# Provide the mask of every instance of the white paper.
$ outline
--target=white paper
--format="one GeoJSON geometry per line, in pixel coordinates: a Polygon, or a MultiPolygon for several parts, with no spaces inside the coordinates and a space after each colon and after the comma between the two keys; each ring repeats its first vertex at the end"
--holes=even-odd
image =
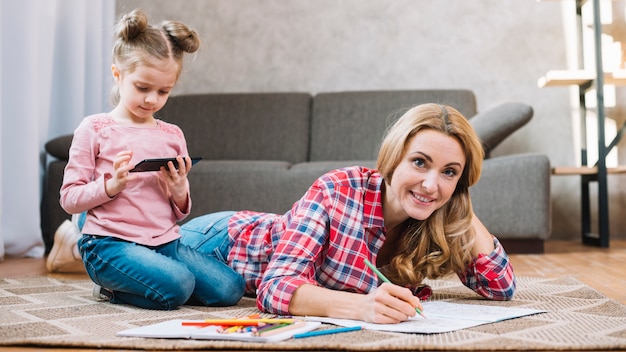
{"type": "MultiPolygon", "coordinates": [[[[218,327],[216,326],[199,327],[195,326],[183,326],[183,320],[177,319],[140,327],[127,329],[117,333],[116,336],[154,338],[168,338],[191,339],[226,340],[248,341],[255,342],[273,342],[285,340],[291,338],[293,335],[314,330],[321,326],[321,322],[307,321],[305,325],[299,328],[268,336],[254,336],[252,332],[242,333],[221,333],[217,331],[218,327]]],[[[186,320],[184,321],[201,322],[203,320],[186,320]]]]}
{"type": "Polygon", "coordinates": [[[340,319],[309,316],[305,318],[312,321],[317,321],[342,326],[360,326],[364,329],[383,331],[401,332],[408,333],[422,333],[427,334],[448,332],[485,324],[546,312],[542,310],[530,309],[526,308],[504,307],[488,305],[462,304],[442,301],[422,302],[425,318],[420,316],[412,317],[407,321],[396,324],[380,324],[368,323],[356,320],[340,319]]]}
{"type": "Polygon", "coordinates": [[[183,326],[182,324],[183,320],[170,320],[159,323],[140,327],[127,329],[116,333],[117,336],[135,337],[158,338],[180,338],[189,339],[193,331],[197,329],[197,327],[191,326],[183,326]]]}

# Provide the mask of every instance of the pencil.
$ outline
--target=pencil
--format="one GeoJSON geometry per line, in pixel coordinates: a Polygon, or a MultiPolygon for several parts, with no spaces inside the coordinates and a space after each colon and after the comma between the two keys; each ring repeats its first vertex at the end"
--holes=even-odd
{"type": "Polygon", "coordinates": [[[296,322],[298,323],[290,324],[282,324],[272,329],[266,330],[262,330],[252,335],[256,336],[262,336],[262,337],[275,335],[278,334],[300,328],[306,325],[306,322],[296,322]]]}
{"type": "Polygon", "coordinates": [[[258,327],[257,332],[256,330],[255,335],[259,336],[264,332],[265,332],[276,329],[282,326],[290,325],[292,324],[281,323],[283,324],[268,324],[258,327]]]}
{"type": "Polygon", "coordinates": [[[262,318],[260,319],[209,319],[201,321],[183,321],[182,324],[184,326],[208,326],[212,325],[229,326],[256,326],[266,324],[280,324],[285,323],[290,324],[295,322],[295,320],[291,318],[276,319],[268,318],[262,318]]]}
{"type": "MultiPolygon", "coordinates": [[[[368,259],[364,259],[364,263],[383,281],[386,283],[390,283],[392,282],[381,273],[368,259]]],[[[415,309],[418,314],[424,317],[421,311],[417,306],[415,309]]]]}
{"type": "Polygon", "coordinates": [[[221,333],[226,333],[226,334],[230,333],[241,332],[243,326],[238,325],[240,326],[232,326],[222,331],[224,332],[221,333]]]}
{"type": "Polygon", "coordinates": [[[351,327],[347,327],[332,329],[319,330],[311,331],[294,335],[293,338],[304,338],[323,335],[340,333],[360,330],[363,328],[360,326],[353,326],[351,327]]]}

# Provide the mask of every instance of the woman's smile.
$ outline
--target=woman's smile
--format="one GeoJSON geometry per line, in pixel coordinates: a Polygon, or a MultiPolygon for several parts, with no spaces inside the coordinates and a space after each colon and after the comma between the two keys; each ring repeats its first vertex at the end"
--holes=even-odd
{"type": "Polygon", "coordinates": [[[436,199],[437,198],[428,197],[424,195],[411,192],[414,198],[415,199],[419,202],[424,203],[430,203],[435,201],[436,199]]]}

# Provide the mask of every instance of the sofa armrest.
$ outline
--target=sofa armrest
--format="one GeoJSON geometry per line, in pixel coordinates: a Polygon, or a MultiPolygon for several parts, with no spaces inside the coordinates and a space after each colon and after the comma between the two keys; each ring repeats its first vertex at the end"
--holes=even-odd
{"type": "Polygon", "coordinates": [[[486,160],[483,165],[483,171],[479,182],[470,189],[474,211],[490,232],[500,239],[534,239],[547,240],[550,234],[551,225],[550,163],[546,155],[539,154],[516,154],[502,157],[496,157],[486,160]]]}
{"type": "Polygon", "coordinates": [[[52,139],[45,144],[45,148],[46,152],[54,157],[59,160],[69,160],[69,152],[73,138],[73,134],[67,134],[52,139]]]}
{"type": "Polygon", "coordinates": [[[482,141],[486,157],[490,155],[491,151],[497,147],[503,140],[530,121],[533,115],[533,111],[532,107],[526,104],[513,102],[504,102],[492,106],[468,119],[482,141]]]}
{"type": "Polygon", "coordinates": [[[64,171],[67,161],[63,160],[54,160],[47,165],[44,177],[42,196],[40,206],[40,224],[42,232],[42,237],[44,241],[46,255],[48,254],[53,244],[54,238],[54,234],[59,226],[67,219],[71,219],[71,215],[65,212],[60,205],[60,189],[62,185],[64,171]]]}

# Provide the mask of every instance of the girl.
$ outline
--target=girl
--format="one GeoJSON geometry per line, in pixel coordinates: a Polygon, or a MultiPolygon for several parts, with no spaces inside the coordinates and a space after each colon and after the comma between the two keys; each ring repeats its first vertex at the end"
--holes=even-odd
{"type": "Polygon", "coordinates": [[[290,211],[283,215],[249,212],[224,212],[205,215],[191,220],[181,227],[182,242],[209,256],[220,257],[245,278],[247,294],[257,295],[258,309],[278,314],[307,315],[354,319],[377,323],[398,323],[415,315],[422,307],[418,298],[424,278],[435,279],[454,272],[465,285],[488,299],[511,300],[515,289],[515,277],[507,255],[497,239],[489,233],[472,211],[469,188],[479,180],[484,153],[479,139],[465,118],[455,108],[433,104],[423,104],[410,109],[388,131],[379,151],[376,170],[359,167],[351,167],[329,172],[318,179],[290,211]],[[365,264],[365,260],[376,264],[393,284],[385,283],[365,264]]]}
{"type": "Polygon", "coordinates": [[[157,27],[148,24],[147,16],[139,9],[121,17],[115,28],[112,71],[115,83],[114,94],[115,107],[112,111],[86,117],[75,131],[61,189],[61,206],[69,213],[75,214],[88,211],[78,244],[87,273],[95,283],[94,294],[116,303],[124,303],[152,309],[173,309],[188,302],[210,305],[232,305],[243,296],[243,279],[224,264],[181,244],[177,222],[185,218],[192,208],[187,176],[192,166],[183,132],[176,126],[154,118],[154,114],[164,106],[181,73],[184,52],[193,53],[198,49],[200,42],[196,32],[180,22],[166,21],[157,27]],[[176,157],[178,168],[171,162],[156,172],[130,172],[141,159],[176,157]],[[227,287],[216,284],[225,280],[233,284],[227,287]],[[211,268],[224,266],[220,271],[211,268]]]}

